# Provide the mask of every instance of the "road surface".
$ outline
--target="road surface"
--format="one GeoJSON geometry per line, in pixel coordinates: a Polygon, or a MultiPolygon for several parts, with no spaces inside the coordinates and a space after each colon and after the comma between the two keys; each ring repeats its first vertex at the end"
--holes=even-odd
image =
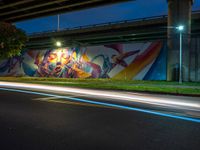
{"type": "MultiPolygon", "coordinates": [[[[178,117],[181,113],[174,112],[170,112],[169,109],[162,111],[156,109],[156,112],[162,112],[157,114],[128,109],[121,107],[115,107],[111,105],[107,105],[93,104],[86,102],[73,101],[73,98],[96,101],[102,101],[102,98],[86,97],[82,95],[78,96],[77,94],[65,94],[65,97],[72,98],[55,97],[55,93],[48,92],[28,92],[25,90],[12,90],[0,88],[0,145],[2,150],[19,150],[69,150],[112,150],[110,149],[119,150],[193,150],[199,150],[200,146],[200,124],[197,117],[196,120],[186,120],[178,117]],[[164,116],[161,114],[170,114],[177,117],[164,116]]],[[[135,108],[142,108],[147,109],[143,104],[141,107],[137,104],[135,108]]],[[[148,108],[152,107],[153,113],[155,109],[151,104],[148,108]]],[[[133,104],[130,106],[134,108],[133,104]]]]}

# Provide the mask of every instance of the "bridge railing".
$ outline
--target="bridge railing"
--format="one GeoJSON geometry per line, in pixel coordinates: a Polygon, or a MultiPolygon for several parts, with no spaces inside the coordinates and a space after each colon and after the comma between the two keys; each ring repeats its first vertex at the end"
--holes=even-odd
{"type": "Polygon", "coordinates": [[[86,29],[96,27],[101,27],[111,25],[122,24],[127,23],[131,23],[141,21],[153,20],[156,19],[167,18],[167,15],[162,15],[160,16],[154,16],[142,18],[139,18],[127,20],[117,21],[111,22],[101,23],[89,25],[77,26],[78,27],[63,28],[64,29],[57,31],[59,30],[48,30],[40,32],[27,33],[28,36],[40,35],[42,34],[49,33],[60,32],[72,30],[82,29],[86,29]]]}

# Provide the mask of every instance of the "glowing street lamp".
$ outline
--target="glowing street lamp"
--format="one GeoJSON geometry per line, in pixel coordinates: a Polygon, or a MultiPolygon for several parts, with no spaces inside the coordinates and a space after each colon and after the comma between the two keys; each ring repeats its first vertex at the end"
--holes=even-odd
{"type": "Polygon", "coordinates": [[[62,45],[63,44],[59,41],[57,41],[56,44],[57,47],[61,47],[62,45]]]}
{"type": "Polygon", "coordinates": [[[175,28],[179,31],[180,35],[180,43],[179,48],[180,46],[179,59],[179,83],[182,83],[182,31],[184,30],[184,26],[182,25],[180,25],[175,28]]]}
{"type": "Polygon", "coordinates": [[[184,30],[184,26],[183,25],[179,25],[181,26],[176,27],[179,31],[183,31],[184,30]]]}

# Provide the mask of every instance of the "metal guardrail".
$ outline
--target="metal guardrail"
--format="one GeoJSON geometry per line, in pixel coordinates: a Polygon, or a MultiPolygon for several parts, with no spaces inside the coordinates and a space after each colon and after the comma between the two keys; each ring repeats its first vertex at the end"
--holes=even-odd
{"type": "MultiPolygon", "coordinates": [[[[101,23],[89,25],[77,26],[78,27],[64,28],[64,29],[57,31],[59,30],[48,30],[40,32],[35,32],[26,34],[29,36],[35,36],[47,33],[52,33],[64,31],[68,31],[82,29],[86,29],[96,27],[101,27],[111,25],[122,24],[126,23],[130,23],[142,21],[147,21],[157,19],[161,19],[169,17],[166,15],[158,15],[160,16],[155,16],[140,18],[133,19],[127,20],[117,21],[111,22],[101,23]]],[[[196,11],[193,11],[192,14],[200,14],[200,10],[196,11]]]]}

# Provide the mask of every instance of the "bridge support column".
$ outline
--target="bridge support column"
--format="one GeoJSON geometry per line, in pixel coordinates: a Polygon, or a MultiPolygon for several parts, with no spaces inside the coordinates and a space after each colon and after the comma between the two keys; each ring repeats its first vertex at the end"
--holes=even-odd
{"type": "Polygon", "coordinates": [[[180,44],[180,40],[179,36],[180,36],[179,32],[175,27],[182,25],[184,26],[184,30],[182,32],[183,37],[182,40],[183,51],[182,56],[182,75],[183,81],[188,81],[189,79],[189,74],[190,70],[189,66],[190,50],[190,43],[191,23],[191,9],[193,2],[193,0],[168,0],[168,47],[167,68],[167,80],[170,81],[178,81],[179,79],[179,57],[180,53],[179,48],[180,44]]]}

